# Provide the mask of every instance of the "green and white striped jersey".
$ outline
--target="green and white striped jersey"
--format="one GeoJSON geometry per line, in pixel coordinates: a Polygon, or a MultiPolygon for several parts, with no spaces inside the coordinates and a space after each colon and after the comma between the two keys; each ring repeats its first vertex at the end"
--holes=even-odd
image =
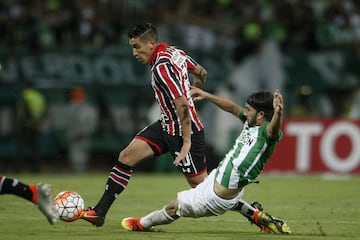
{"type": "Polygon", "coordinates": [[[270,139],[266,129],[269,122],[265,122],[263,125],[251,127],[249,126],[245,116],[243,115],[244,111],[242,111],[239,117],[242,121],[245,121],[243,129],[237,138],[233,146],[225,156],[217,168],[216,173],[216,180],[223,186],[229,189],[238,189],[250,183],[258,182],[256,178],[262,171],[266,162],[267,162],[274,150],[277,142],[282,139],[282,133],[280,130],[279,138],[275,141],[270,139]]]}

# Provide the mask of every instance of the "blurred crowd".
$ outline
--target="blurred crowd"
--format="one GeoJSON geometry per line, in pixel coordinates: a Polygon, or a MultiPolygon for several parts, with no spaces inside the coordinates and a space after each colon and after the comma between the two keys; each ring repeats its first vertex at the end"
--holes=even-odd
{"type": "MultiPolygon", "coordinates": [[[[146,21],[151,21],[160,27],[165,38],[185,47],[208,51],[220,50],[230,52],[239,47],[243,50],[241,55],[245,54],[258,44],[264,38],[274,38],[279,42],[284,52],[303,51],[315,51],[319,49],[344,45],[351,45],[357,42],[360,36],[360,2],[352,0],[201,0],[194,1],[188,0],[169,1],[165,0],[81,0],[71,1],[49,0],[2,0],[0,4],[0,47],[8,49],[19,49],[19,47],[26,47],[37,51],[46,48],[74,46],[91,46],[98,47],[123,44],[126,39],[126,30],[135,23],[146,21]]],[[[242,56],[235,56],[236,60],[242,56]]]]}
{"type": "MultiPolygon", "coordinates": [[[[232,64],[232,71],[224,74],[227,86],[220,86],[233,93],[236,99],[246,96],[248,92],[261,88],[273,89],[274,87],[285,89],[284,57],[288,54],[319,52],[330,49],[343,48],[351,49],[354,54],[353,69],[360,57],[360,2],[353,0],[199,0],[179,0],[175,1],[161,0],[83,0],[70,1],[49,0],[2,0],[0,4],[0,52],[16,57],[16,53],[24,49],[35,54],[54,49],[85,47],[96,49],[108,47],[123,47],[128,45],[127,30],[136,23],[147,21],[153,22],[160,32],[161,40],[169,42],[194,53],[214,53],[226,57],[232,64]]],[[[343,115],[343,106],[348,99],[339,98],[339,86],[344,95],[351,95],[350,89],[360,85],[358,77],[347,80],[342,79],[327,92],[325,98],[316,99],[307,97],[313,93],[309,86],[291,86],[296,93],[291,101],[295,104],[300,102],[302,106],[293,111],[292,115],[310,114],[307,108],[312,108],[311,115],[327,117],[343,115]],[[317,112],[318,106],[312,105],[314,101],[322,103],[321,112],[317,112]]]]}
{"type": "MultiPolygon", "coordinates": [[[[291,105],[291,110],[285,109],[289,117],[341,117],[360,118],[360,87],[359,72],[345,76],[332,90],[325,93],[315,92],[308,86],[299,86],[286,92],[286,76],[284,64],[287,55],[295,55],[299,53],[316,53],[337,49],[349,49],[354,53],[353,66],[357,66],[360,56],[360,1],[352,0],[177,0],[78,0],[72,1],[50,0],[1,0],[0,5],[0,53],[13,56],[25,49],[33,54],[49,51],[77,47],[99,49],[109,47],[128,47],[127,30],[133,25],[142,22],[152,22],[157,28],[161,39],[189,51],[190,55],[194,53],[213,54],[224,57],[231,62],[231,71],[224,70],[224,80],[213,90],[216,94],[242,102],[249,93],[255,90],[280,88],[285,96],[286,106],[291,105]],[[346,86],[345,77],[352,83],[346,86]],[[293,96],[287,96],[289,91],[293,96]]],[[[103,123],[100,117],[111,116],[110,109],[106,115],[101,109],[109,108],[104,101],[97,117],[86,103],[86,92],[78,92],[70,99],[69,108],[74,114],[66,117],[70,124],[68,129],[69,157],[73,165],[73,171],[85,171],[89,147],[89,138],[94,132],[96,122],[103,123]],[[71,142],[83,145],[71,148],[71,142]],[[93,118],[93,124],[82,122],[93,118]],[[72,122],[77,122],[87,130],[77,126],[72,122]],[[84,120],[86,113],[93,117],[84,120]],[[82,113],[78,110],[81,106],[84,109],[82,113]],[[79,138],[84,139],[80,144],[79,138]]],[[[214,147],[214,155],[220,155],[238,133],[239,128],[237,120],[210,105],[203,104],[200,110],[204,122],[208,129],[208,143],[214,147]]],[[[139,102],[133,101],[136,110],[139,102]]],[[[292,76],[295,83],[298,76],[292,76]]],[[[302,65],[301,71],[307,67],[302,65]]],[[[37,142],[30,139],[33,144],[37,142]]]]}

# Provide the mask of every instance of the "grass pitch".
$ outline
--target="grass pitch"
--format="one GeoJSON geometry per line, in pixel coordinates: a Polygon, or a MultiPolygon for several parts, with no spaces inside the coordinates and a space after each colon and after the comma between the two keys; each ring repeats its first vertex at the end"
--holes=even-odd
{"type": "MultiPolygon", "coordinates": [[[[155,232],[129,232],[121,228],[120,222],[122,218],[130,216],[142,216],[153,210],[161,208],[169,201],[175,198],[177,192],[188,188],[185,180],[181,175],[173,174],[151,174],[135,173],[126,189],[115,202],[109,212],[104,227],[97,228],[82,220],[78,220],[70,223],[60,222],[53,226],[48,224],[44,216],[30,203],[20,198],[10,195],[0,196],[0,238],[6,240],[38,240],[61,239],[70,240],[117,239],[121,240],[134,239],[166,239],[187,240],[191,239],[202,240],[214,239],[218,240],[225,239],[315,239],[337,240],[348,239],[360,239],[360,176],[336,177],[312,176],[283,176],[261,175],[259,184],[250,185],[246,188],[244,199],[250,202],[254,200],[260,200],[266,211],[275,216],[286,220],[293,232],[293,235],[279,235],[260,233],[257,227],[249,224],[247,220],[238,213],[230,212],[218,217],[211,217],[195,219],[187,218],[182,218],[169,225],[157,226],[155,232]]],[[[7,176],[17,178],[25,183],[49,182],[53,185],[54,194],[67,189],[75,190],[83,196],[86,206],[93,206],[101,196],[107,176],[105,172],[80,175],[62,174],[36,175],[12,174],[7,176]]]]}

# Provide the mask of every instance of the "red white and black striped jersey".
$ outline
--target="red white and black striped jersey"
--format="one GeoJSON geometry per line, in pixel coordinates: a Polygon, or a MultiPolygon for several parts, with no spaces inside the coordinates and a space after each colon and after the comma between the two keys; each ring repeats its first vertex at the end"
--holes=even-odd
{"type": "Polygon", "coordinates": [[[155,94],[155,97],[161,109],[161,119],[163,130],[169,134],[175,136],[175,135],[182,136],[182,130],[180,124],[180,120],[176,112],[173,100],[181,96],[185,96],[187,98],[189,107],[190,115],[192,123],[192,132],[196,132],[203,129],[203,125],[198,116],[192,99],[190,95],[190,87],[189,72],[196,68],[197,63],[182,50],[172,46],[168,46],[166,43],[162,43],[157,46],[149,62],[151,66],[151,71],[152,75],[151,80],[151,84],[155,94]]]}

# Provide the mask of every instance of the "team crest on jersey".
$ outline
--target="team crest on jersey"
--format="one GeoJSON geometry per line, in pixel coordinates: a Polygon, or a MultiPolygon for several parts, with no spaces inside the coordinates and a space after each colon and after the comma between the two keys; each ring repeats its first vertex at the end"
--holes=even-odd
{"type": "Polygon", "coordinates": [[[172,60],[174,63],[175,64],[178,66],[183,66],[183,64],[184,64],[186,60],[185,56],[182,55],[182,53],[181,55],[179,51],[175,50],[173,55],[172,56],[172,60]]]}

